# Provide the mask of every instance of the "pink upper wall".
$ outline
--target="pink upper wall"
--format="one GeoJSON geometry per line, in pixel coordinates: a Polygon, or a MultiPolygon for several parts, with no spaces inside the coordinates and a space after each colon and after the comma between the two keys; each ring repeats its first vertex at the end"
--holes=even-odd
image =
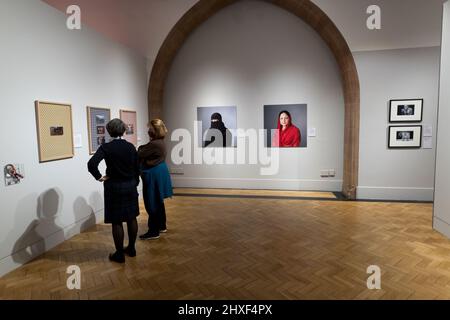
{"type": "Polygon", "coordinates": [[[109,38],[136,50],[142,55],[149,58],[155,57],[166,36],[174,25],[182,16],[197,0],[41,0],[65,13],[69,5],[78,5],[81,10],[82,25],[88,26],[105,35],[109,38]]]}

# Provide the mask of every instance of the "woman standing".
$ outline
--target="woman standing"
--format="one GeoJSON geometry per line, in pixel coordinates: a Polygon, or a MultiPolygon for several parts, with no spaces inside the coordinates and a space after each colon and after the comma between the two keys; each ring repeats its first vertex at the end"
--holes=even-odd
{"type": "Polygon", "coordinates": [[[296,126],[292,124],[292,119],[290,113],[287,111],[280,111],[278,118],[278,122],[277,129],[274,136],[272,143],[272,147],[300,147],[301,143],[301,137],[300,130],[296,126]]]}
{"type": "Polygon", "coordinates": [[[167,152],[163,141],[168,131],[162,120],[158,119],[150,121],[148,133],[150,137],[150,142],[143,146],[139,147],[138,152],[139,161],[141,169],[141,175],[143,182],[143,193],[144,203],[146,210],[149,215],[148,226],[148,232],[139,237],[143,240],[149,240],[158,239],[161,233],[167,232],[166,223],[166,214],[165,210],[164,199],[172,197],[173,193],[171,180],[168,168],[165,162],[167,152]]]}
{"type": "Polygon", "coordinates": [[[121,138],[126,130],[126,126],[122,120],[118,119],[113,119],[106,126],[107,131],[113,140],[100,146],[98,150],[88,162],[88,170],[93,175],[96,180],[104,183],[105,218],[104,222],[112,225],[112,232],[116,250],[115,254],[110,254],[109,259],[116,262],[125,263],[125,253],[131,257],[136,256],[135,243],[137,236],[138,226],[136,218],[139,214],[139,210],[137,186],[139,183],[139,173],[137,152],[134,145],[121,138]],[[123,222],[127,222],[129,243],[127,249],[123,249],[124,235],[123,222]],[[106,175],[102,176],[98,169],[98,165],[103,159],[106,163],[106,175]]]}

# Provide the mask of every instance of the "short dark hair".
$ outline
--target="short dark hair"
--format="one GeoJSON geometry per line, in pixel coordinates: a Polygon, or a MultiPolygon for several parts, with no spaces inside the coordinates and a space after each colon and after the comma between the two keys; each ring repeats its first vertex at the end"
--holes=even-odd
{"type": "Polygon", "coordinates": [[[114,119],[113,119],[107,123],[106,128],[109,134],[112,138],[115,138],[123,136],[126,130],[126,126],[124,122],[121,120],[116,118],[114,119]]]}

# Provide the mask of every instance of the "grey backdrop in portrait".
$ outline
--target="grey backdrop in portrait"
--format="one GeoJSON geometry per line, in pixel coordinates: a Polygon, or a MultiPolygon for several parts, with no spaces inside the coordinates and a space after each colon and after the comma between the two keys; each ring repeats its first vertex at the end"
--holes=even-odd
{"type": "Polygon", "coordinates": [[[272,143],[272,139],[274,134],[274,129],[277,129],[278,119],[279,113],[282,111],[287,111],[291,114],[292,120],[291,118],[292,123],[300,130],[301,135],[301,139],[300,148],[307,148],[307,104],[288,104],[284,105],[264,105],[264,129],[267,130],[266,145],[267,147],[271,147],[272,143]]]}
{"type": "Polygon", "coordinates": [[[230,131],[232,135],[232,142],[231,146],[236,148],[237,144],[237,138],[236,134],[237,124],[237,110],[236,106],[226,106],[222,107],[197,107],[197,121],[202,121],[201,136],[199,138],[198,145],[204,147],[204,138],[206,131],[210,128],[211,124],[211,115],[215,113],[220,113],[224,124],[230,131]]]}

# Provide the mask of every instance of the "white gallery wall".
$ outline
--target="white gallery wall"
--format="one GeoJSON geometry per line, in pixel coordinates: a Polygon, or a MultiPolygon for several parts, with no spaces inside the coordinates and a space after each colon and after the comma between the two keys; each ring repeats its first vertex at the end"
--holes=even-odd
{"type": "Polygon", "coordinates": [[[434,228],[450,238],[450,199],[449,195],[450,185],[450,171],[449,167],[450,161],[450,150],[448,140],[450,137],[450,127],[448,124],[450,121],[450,33],[450,3],[448,0],[444,6],[442,41],[441,68],[440,81],[440,95],[439,102],[437,146],[436,173],[435,195],[433,224],[434,228]]]}
{"type": "Polygon", "coordinates": [[[147,90],[146,59],[84,27],[80,30],[69,31],[66,27],[66,15],[40,1],[19,0],[15,1],[0,0],[0,39],[1,43],[0,62],[0,95],[2,99],[0,123],[0,159],[1,167],[9,163],[24,164],[25,178],[19,185],[5,187],[4,183],[0,184],[1,221],[0,226],[0,276],[31,259],[103,218],[103,194],[102,185],[93,179],[87,171],[87,162],[89,158],[86,105],[111,108],[112,117],[119,117],[119,108],[129,109],[138,111],[138,134],[144,143],[147,139],[146,126],[148,118],[146,94],[147,90]],[[74,133],[82,134],[82,147],[75,149],[75,158],[39,164],[34,103],[35,100],[71,103],[74,133]]]}
{"type": "MultiPolygon", "coordinates": [[[[173,175],[174,186],[204,187],[247,188],[340,191],[342,184],[343,158],[344,107],[342,86],[338,66],[330,50],[317,33],[300,19],[284,10],[263,1],[241,1],[224,9],[199,27],[187,40],[179,52],[170,71],[165,92],[164,117],[170,130],[185,128],[194,133],[193,123],[196,119],[197,107],[218,106],[237,106],[237,127],[243,129],[264,129],[263,106],[277,104],[307,104],[308,128],[316,128],[316,137],[308,137],[308,148],[285,148],[279,150],[279,173],[270,176],[260,175],[260,169],[268,166],[257,164],[235,165],[173,165],[182,175],[173,175]],[[336,177],[320,178],[321,170],[336,170],[336,177]]],[[[172,147],[178,143],[171,142],[172,147]]],[[[228,149],[228,153],[235,151],[228,149]]]]}
{"type": "MultiPolygon", "coordinates": [[[[199,27],[188,39],[177,55],[169,75],[165,95],[164,117],[170,129],[187,128],[192,132],[198,106],[238,106],[238,128],[263,128],[263,104],[307,103],[308,107],[308,127],[316,129],[317,137],[308,137],[308,149],[280,149],[280,172],[273,176],[261,176],[258,165],[171,165],[177,174],[173,176],[176,187],[217,187],[340,191],[342,184],[343,156],[344,106],[341,81],[337,64],[331,52],[316,32],[300,19],[284,10],[265,2],[247,0],[227,7],[199,27]],[[336,170],[336,177],[321,178],[321,170],[336,170]]],[[[389,150],[387,146],[388,104],[390,99],[424,98],[424,117],[421,125],[431,125],[435,133],[439,71],[439,47],[390,50],[364,51],[354,53],[361,86],[360,164],[358,199],[422,200],[429,201],[433,199],[435,148],[414,150],[389,150]]],[[[178,142],[171,142],[172,148],[178,142]]]]}
{"type": "Polygon", "coordinates": [[[405,49],[363,52],[354,53],[355,60],[360,78],[361,96],[359,183],[357,193],[358,198],[365,199],[433,201],[434,179],[436,117],[438,102],[439,68],[440,47],[405,49]],[[390,126],[414,125],[433,126],[433,144],[432,149],[388,149],[388,128],[390,126]],[[423,121],[419,123],[389,123],[389,99],[415,99],[424,98],[423,113],[423,121]]]}

